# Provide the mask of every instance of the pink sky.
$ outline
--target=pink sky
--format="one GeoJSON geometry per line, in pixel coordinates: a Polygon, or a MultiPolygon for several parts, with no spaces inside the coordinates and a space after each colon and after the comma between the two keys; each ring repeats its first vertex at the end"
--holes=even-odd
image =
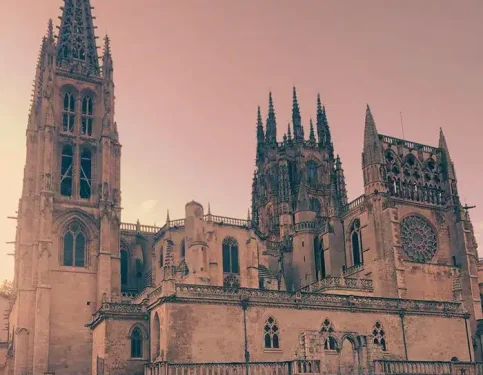
{"type": "MultiPolygon", "coordinates": [[[[250,0],[238,1],[216,0],[92,0],[99,42],[107,31],[111,38],[115,68],[116,114],[123,149],[122,164],[123,221],[163,225],[168,207],[172,219],[184,217],[184,204],[193,198],[206,206],[210,200],[213,214],[245,218],[250,205],[251,181],[254,168],[256,109],[259,104],[265,117],[269,90],[273,92],[280,139],[291,117],[291,94],[293,84],[297,87],[306,135],[310,117],[315,117],[316,95],[319,91],[327,110],[336,152],[341,155],[351,200],[363,193],[361,166],[362,138],[366,103],[370,104],[380,133],[402,138],[399,111],[403,111],[405,138],[423,144],[438,145],[439,127],[443,127],[455,165],[462,201],[478,207],[471,212],[476,232],[483,239],[483,169],[477,159],[483,144],[483,40],[483,2],[479,0],[405,0],[325,1],[250,0]]],[[[3,180],[0,203],[0,279],[13,278],[13,257],[6,256],[14,247],[3,243],[15,238],[15,222],[5,218],[15,213],[20,195],[25,157],[25,134],[31,90],[40,43],[50,17],[58,26],[61,0],[3,0],[0,6],[0,127],[3,132],[0,142],[0,157],[3,180]]]]}

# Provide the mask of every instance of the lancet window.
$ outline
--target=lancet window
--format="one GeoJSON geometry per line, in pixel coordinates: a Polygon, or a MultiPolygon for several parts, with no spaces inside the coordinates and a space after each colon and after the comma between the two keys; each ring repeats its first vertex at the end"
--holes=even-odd
{"type": "Polygon", "coordinates": [[[61,195],[63,196],[72,197],[72,187],[73,165],[73,147],[70,145],[64,145],[62,149],[61,162],[61,174],[60,187],[61,195]]]}
{"type": "Polygon", "coordinates": [[[80,158],[80,173],[79,177],[80,181],[80,197],[84,199],[89,199],[91,196],[92,172],[92,155],[90,149],[84,148],[81,153],[80,158]]]}
{"type": "Polygon", "coordinates": [[[65,93],[63,101],[63,131],[72,133],[74,132],[75,118],[75,101],[76,99],[73,93],[65,93]]]}
{"type": "Polygon", "coordinates": [[[130,338],[131,342],[131,358],[143,358],[143,335],[141,330],[139,327],[135,327],[132,331],[130,338]]]}
{"type": "Polygon", "coordinates": [[[350,227],[350,236],[352,253],[353,267],[358,265],[363,264],[363,255],[362,238],[360,220],[356,218],[352,223],[350,227]]]}
{"type": "Polygon", "coordinates": [[[75,223],[70,224],[67,230],[64,234],[63,239],[63,266],[85,267],[86,243],[86,238],[81,229],[80,224],[73,222],[75,223]]]}
{"type": "Polygon", "coordinates": [[[320,239],[315,238],[314,241],[315,260],[316,266],[316,280],[318,281],[324,279],[326,276],[325,266],[324,249],[324,244],[322,239],[318,240],[320,239]]]}
{"type": "Polygon", "coordinates": [[[238,242],[232,237],[228,237],[224,239],[222,246],[223,252],[223,273],[229,273],[238,274],[239,272],[238,242]]]}
{"type": "Polygon", "coordinates": [[[278,325],[276,321],[273,317],[269,317],[266,321],[264,328],[264,338],[265,348],[270,349],[278,349],[280,348],[279,337],[279,329],[278,325]]]}
{"type": "Polygon", "coordinates": [[[307,181],[308,185],[315,188],[317,185],[318,177],[318,173],[317,171],[318,167],[316,162],[312,160],[306,163],[306,167],[307,181]]]}
{"type": "Polygon", "coordinates": [[[378,345],[381,347],[382,351],[387,351],[386,336],[385,330],[384,329],[381,323],[378,321],[373,328],[374,344],[378,345]]]}
{"type": "Polygon", "coordinates": [[[181,254],[180,254],[182,259],[184,259],[186,255],[185,242],[184,238],[181,242],[181,254]]]}
{"type": "Polygon", "coordinates": [[[84,135],[91,136],[92,134],[93,122],[93,102],[91,97],[87,95],[83,97],[82,102],[82,124],[81,133],[84,135]]]}
{"type": "Polygon", "coordinates": [[[129,260],[128,250],[127,252],[124,248],[120,251],[121,259],[121,285],[127,285],[128,283],[129,260]]]}

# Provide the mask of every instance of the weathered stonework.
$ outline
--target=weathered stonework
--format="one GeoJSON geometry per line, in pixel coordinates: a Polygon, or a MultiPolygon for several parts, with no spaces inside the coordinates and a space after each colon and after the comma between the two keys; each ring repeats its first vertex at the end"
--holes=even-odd
{"type": "Polygon", "coordinates": [[[121,148],[115,119],[113,68],[109,37],[105,37],[102,65],[98,64],[90,0],[65,1],[57,44],[51,22],[42,43],[36,74],[34,96],[27,131],[27,154],[16,236],[14,294],[7,304],[0,296],[0,310],[8,310],[7,334],[0,342],[0,372],[6,375],[45,374],[149,375],[330,374],[457,374],[460,369],[483,375],[482,359],[483,326],[480,295],[483,291],[483,265],[478,262],[473,229],[467,208],[460,205],[454,168],[443,132],[437,148],[378,134],[370,107],[366,111],[362,161],[365,194],[349,203],[341,159],[335,155],[326,110],[318,96],[315,128],[311,121],[309,137],[305,137],[296,91],[293,95],[292,124],[279,143],[272,94],[265,127],[258,110],[256,164],[252,188],[252,207],[246,220],[217,216],[197,202],[188,202],[182,219],[173,220],[168,216],[162,228],[121,222],[120,158],[121,148]]]}

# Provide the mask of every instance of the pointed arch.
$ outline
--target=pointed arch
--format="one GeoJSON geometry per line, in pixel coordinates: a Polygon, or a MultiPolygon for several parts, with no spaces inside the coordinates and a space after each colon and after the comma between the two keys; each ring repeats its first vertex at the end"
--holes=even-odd
{"type": "Polygon", "coordinates": [[[307,161],[305,166],[306,168],[307,182],[309,186],[314,188],[317,186],[318,180],[318,164],[314,160],[310,160],[308,161],[307,161]]]}
{"type": "Polygon", "coordinates": [[[231,237],[226,237],[223,241],[222,245],[223,265],[223,273],[239,274],[240,270],[239,269],[239,250],[238,243],[235,238],[231,237]]]}
{"type": "Polygon", "coordinates": [[[352,257],[352,266],[355,266],[363,264],[363,247],[362,238],[360,218],[355,218],[351,223],[349,229],[352,257]]]}
{"type": "Polygon", "coordinates": [[[82,117],[81,124],[81,134],[88,136],[92,136],[93,128],[93,123],[94,103],[93,96],[88,92],[83,92],[82,98],[81,117],[82,117]]]}
{"type": "Polygon", "coordinates": [[[131,358],[134,358],[139,359],[143,358],[143,350],[144,352],[143,343],[144,339],[142,331],[140,327],[136,326],[132,330],[130,334],[131,348],[131,358]]]}
{"type": "Polygon", "coordinates": [[[82,225],[78,220],[74,220],[65,229],[62,236],[62,266],[79,267],[85,267],[87,262],[87,241],[85,232],[82,225]]]}

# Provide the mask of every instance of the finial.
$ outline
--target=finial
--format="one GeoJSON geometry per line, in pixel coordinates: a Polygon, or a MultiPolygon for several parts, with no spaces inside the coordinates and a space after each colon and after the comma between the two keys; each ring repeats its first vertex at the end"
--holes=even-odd
{"type": "Polygon", "coordinates": [[[269,100],[268,113],[266,123],[266,139],[268,144],[276,144],[277,140],[276,118],[274,108],[272,94],[270,90],[269,95],[269,100]]]}
{"type": "Polygon", "coordinates": [[[250,222],[251,221],[250,208],[248,208],[247,221],[250,222]]]}
{"type": "Polygon", "coordinates": [[[318,111],[322,112],[322,106],[321,102],[320,93],[318,93],[317,96],[317,111],[320,112],[318,111]]]}
{"type": "Polygon", "coordinates": [[[170,219],[169,208],[167,211],[166,222],[168,225],[169,227],[170,219]]]}
{"type": "Polygon", "coordinates": [[[210,202],[208,202],[208,215],[212,216],[211,215],[211,209],[210,202]]]}
{"type": "Polygon", "coordinates": [[[289,142],[291,140],[292,140],[291,130],[290,123],[288,123],[288,130],[287,134],[289,142]]]}

